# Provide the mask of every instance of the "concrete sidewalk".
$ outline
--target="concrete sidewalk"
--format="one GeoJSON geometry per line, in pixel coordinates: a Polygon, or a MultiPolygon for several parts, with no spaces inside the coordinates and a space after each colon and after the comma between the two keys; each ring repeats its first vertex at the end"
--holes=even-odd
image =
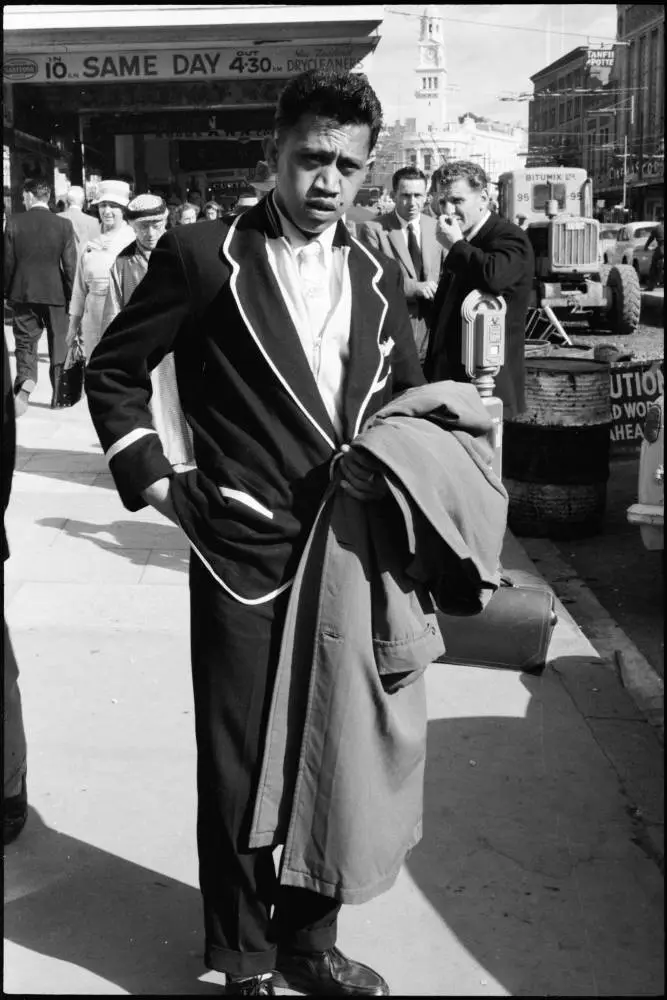
{"type": "MultiPolygon", "coordinates": [[[[11,994],[132,995],[193,995],[219,993],[223,977],[205,971],[195,840],[195,758],[188,644],[187,545],[181,533],[150,510],[129,514],[116,496],[83,402],[69,411],[50,411],[47,366],[42,360],[35,402],[18,423],[19,454],[8,518],[11,557],[6,567],[6,612],[19,662],[28,744],[30,817],[22,836],[5,851],[5,992],[11,994]]],[[[549,665],[542,676],[436,664],[427,671],[430,721],[424,835],[392,891],[364,906],[343,908],[339,943],[343,950],[377,967],[387,978],[395,996],[658,996],[663,990],[662,878],[660,871],[662,821],[662,749],[652,727],[561,605],[549,665]]],[[[508,536],[504,565],[522,580],[541,580],[520,544],[508,536]]]]}

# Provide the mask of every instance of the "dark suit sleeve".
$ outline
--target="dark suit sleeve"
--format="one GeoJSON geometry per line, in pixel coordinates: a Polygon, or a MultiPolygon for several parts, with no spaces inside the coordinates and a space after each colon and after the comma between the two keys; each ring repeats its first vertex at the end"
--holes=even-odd
{"type": "Polygon", "coordinates": [[[63,248],[61,256],[61,264],[64,281],[64,286],[66,298],[69,303],[71,296],[76,272],[77,262],[77,247],[75,233],[71,221],[67,219],[62,220],[66,227],[66,234],[63,243],[63,248]]]}
{"type": "Polygon", "coordinates": [[[127,305],[113,321],[94,350],[86,371],[86,391],[92,419],[122,501],[129,510],[139,510],[146,505],[140,495],[141,491],[161,478],[172,475],[173,469],[163,451],[160,439],[153,426],[149,404],[151,389],[150,373],[175,346],[180,335],[189,329],[191,318],[191,293],[175,235],[167,233],[151,255],[146,275],[127,305]]]}
{"type": "Polygon", "coordinates": [[[11,220],[7,220],[3,241],[4,261],[3,267],[4,277],[4,296],[8,296],[15,270],[16,262],[14,247],[14,228],[11,220]]]}
{"type": "Polygon", "coordinates": [[[466,283],[491,294],[500,295],[512,291],[516,286],[525,282],[527,273],[533,274],[533,255],[531,246],[525,235],[518,227],[507,225],[494,232],[485,248],[477,247],[465,240],[461,240],[454,244],[446,258],[445,269],[453,273],[465,273],[466,283]]]}
{"type": "Polygon", "coordinates": [[[389,306],[387,317],[387,331],[394,341],[394,349],[392,357],[392,395],[397,395],[409,388],[426,384],[417,352],[409,314],[407,308],[400,271],[395,263],[390,266],[384,264],[385,272],[388,276],[387,295],[389,306]]]}

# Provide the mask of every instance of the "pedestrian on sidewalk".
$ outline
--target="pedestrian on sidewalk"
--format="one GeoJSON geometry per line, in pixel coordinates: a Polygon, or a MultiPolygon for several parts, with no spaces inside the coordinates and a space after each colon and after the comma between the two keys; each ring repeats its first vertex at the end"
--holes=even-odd
{"type": "Polygon", "coordinates": [[[12,324],[15,342],[16,374],[14,385],[16,414],[21,417],[25,413],[38,380],[38,347],[44,328],[48,332],[49,374],[53,390],[67,354],[67,306],[71,295],[76,271],[77,255],[74,229],[70,221],[51,213],[48,203],[53,189],[45,180],[32,179],[25,182],[23,189],[24,214],[11,215],[7,222],[4,234],[4,294],[13,312],[12,324]]]}
{"type": "Polygon", "coordinates": [[[436,231],[438,240],[447,251],[443,272],[433,304],[433,318],[424,371],[429,381],[452,380],[462,382],[470,381],[462,360],[462,303],[473,289],[505,298],[507,306],[505,325],[505,361],[496,378],[494,393],[503,401],[505,419],[517,415],[525,410],[525,331],[527,311],[534,277],[534,254],[527,234],[515,223],[505,220],[492,210],[489,179],[478,163],[463,161],[450,161],[433,174],[441,205],[436,231]]]}
{"type": "Polygon", "coordinates": [[[147,274],[100,342],[86,371],[86,388],[91,414],[121,498],[130,511],[149,504],[186,530],[194,550],[190,566],[192,660],[198,757],[198,841],[206,936],[205,963],[226,974],[228,994],[273,995],[273,970],[307,995],[388,995],[388,984],[372,969],[343,955],[335,946],[340,902],[336,885],[285,884],[274,866],[273,847],[249,848],[250,826],[290,584],[335,467],[358,499],[369,502],[382,496],[382,483],[349,443],[365,420],[405,389],[424,384],[397,265],[351,239],[342,218],[362,186],[382,123],[380,103],[364,75],[311,71],[289,81],[279,100],[267,158],[276,175],[276,187],[257,205],[218,226],[180,226],[165,234],[151,256],[147,274]],[[175,474],[155,431],[149,407],[152,369],[173,350],[182,406],[193,432],[197,469],[175,474]]]}
{"type": "MultiPolygon", "coordinates": [[[[5,617],[3,604],[3,801],[2,805],[3,825],[3,844],[7,845],[17,838],[26,823],[28,810],[26,781],[27,775],[27,753],[17,663],[5,617]]],[[[2,498],[3,518],[1,543],[3,564],[9,557],[9,551],[4,520],[10,496],[15,463],[16,434],[14,397],[6,339],[3,339],[3,395],[2,448],[2,498]]]]}
{"type": "Polygon", "coordinates": [[[75,282],[69,307],[69,326],[67,332],[67,348],[71,347],[75,340],[80,340],[85,358],[89,359],[103,332],[103,311],[109,284],[109,271],[118,253],[134,240],[135,234],[126,221],[125,214],[130,198],[130,188],[128,183],[120,180],[105,180],[100,183],[95,204],[99,212],[101,235],[85,244],[77,266],[75,282]]]}
{"type": "Polygon", "coordinates": [[[72,185],[66,195],[67,208],[58,214],[60,218],[69,219],[74,229],[77,246],[77,252],[78,256],[89,241],[97,239],[101,234],[99,220],[83,211],[85,200],[85,193],[83,187],[72,185]]]}
{"type": "MultiPolygon", "coordinates": [[[[167,205],[161,197],[153,194],[140,194],[128,203],[127,219],[137,238],[119,253],[109,272],[109,285],[102,315],[102,330],[106,329],[129,301],[133,293],[146,275],[151,254],[165,231],[168,217],[167,205]]],[[[180,471],[194,464],[191,433],[184,416],[179,401],[173,352],[169,352],[151,372],[152,391],[150,405],[153,421],[165,454],[174,467],[180,471]]]]}

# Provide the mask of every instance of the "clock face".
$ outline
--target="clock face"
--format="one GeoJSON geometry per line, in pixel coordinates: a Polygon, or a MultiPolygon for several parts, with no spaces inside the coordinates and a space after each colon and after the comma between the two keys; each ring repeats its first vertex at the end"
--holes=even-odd
{"type": "Polygon", "coordinates": [[[436,59],[436,53],[435,49],[427,49],[425,53],[426,60],[429,62],[434,62],[436,59]]]}

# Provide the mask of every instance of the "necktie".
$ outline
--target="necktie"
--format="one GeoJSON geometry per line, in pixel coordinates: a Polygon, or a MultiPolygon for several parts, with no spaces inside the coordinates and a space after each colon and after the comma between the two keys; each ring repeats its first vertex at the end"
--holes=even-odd
{"type": "Polygon", "coordinates": [[[322,247],[319,241],[314,241],[299,249],[297,260],[299,275],[301,279],[303,299],[308,316],[313,348],[310,364],[315,373],[319,367],[319,352],[322,332],[326,321],[330,305],[328,292],[329,284],[329,275],[324,264],[322,247]]]}
{"type": "Polygon", "coordinates": [[[422,256],[414,225],[413,223],[408,223],[408,249],[412,260],[416,275],[418,280],[423,280],[422,268],[423,268],[422,256]]]}

